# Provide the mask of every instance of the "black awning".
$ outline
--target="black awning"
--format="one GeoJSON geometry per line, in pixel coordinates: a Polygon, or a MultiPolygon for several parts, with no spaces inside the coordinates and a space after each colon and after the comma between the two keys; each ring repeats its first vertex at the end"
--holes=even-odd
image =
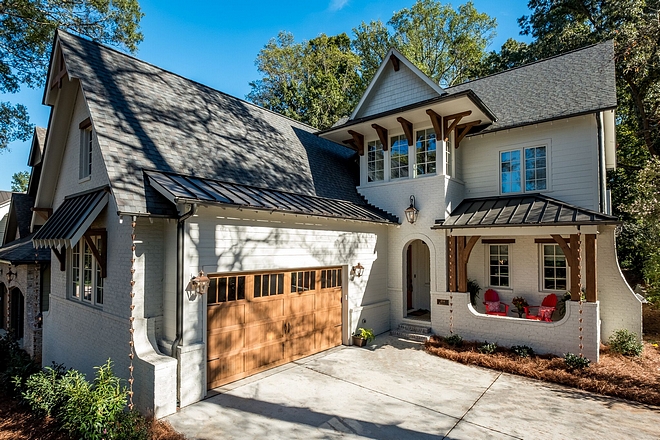
{"type": "Polygon", "coordinates": [[[616,224],[621,223],[616,217],[576,206],[539,194],[506,196],[466,199],[462,201],[444,221],[438,219],[432,229],[486,228],[519,226],[566,226],[616,224]]]}
{"type": "Polygon", "coordinates": [[[47,221],[35,234],[32,240],[35,247],[50,247],[59,248],[64,247],[71,248],[78,242],[107,203],[109,194],[107,188],[68,197],[64,201],[47,221]]]}
{"type": "Polygon", "coordinates": [[[368,204],[359,204],[344,200],[332,199],[309,195],[282,191],[215,180],[175,174],[151,171],[145,171],[149,184],[157,191],[173,203],[196,203],[225,205],[262,210],[353,220],[378,223],[395,224],[400,223],[397,217],[368,204]]]}

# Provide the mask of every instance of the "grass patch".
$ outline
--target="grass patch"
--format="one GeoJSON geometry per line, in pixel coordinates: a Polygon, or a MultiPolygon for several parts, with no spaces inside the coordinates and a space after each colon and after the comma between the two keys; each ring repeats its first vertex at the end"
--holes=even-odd
{"type": "Polygon", "coordinates": [[[532,355],[528,357],[521,357],[509,348],[498,347],[497,352],[492,354],[483,354],[478,351],[484,343],[463,341],[462,347],[451,346],[443,338],[433,337],[426,344],[426,352],[464,364],[475,365],[544,381],[570,386],[583,390],[653,405],[660,405],[660,350],[648,342],[644,344],[644,350],[641,356],[632,358],[613,353],[606,347],[601,348],[600,363],[592,363],[590,367],[585,369],[572,369],[566,365],[564,358],[552,355],[532,355]]]}

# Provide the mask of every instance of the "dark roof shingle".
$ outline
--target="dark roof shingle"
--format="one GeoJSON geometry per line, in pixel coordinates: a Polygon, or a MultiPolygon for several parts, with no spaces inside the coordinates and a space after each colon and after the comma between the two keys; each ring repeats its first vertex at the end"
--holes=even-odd
{"type": "Polygon", "coordinates": [[[60,31],[58,35],[68,72],[72,77],[79,78],[99,141],[114,196],[120,212],[140,213],[161,211],[166,208],[159,199],[148,193],[143,181],[143,169],[155,170],[268,188],[312,196],[344,200],[358,204],[363,202],[356,190],[357,168],[351,150],[315,135],[315,129],[154,66],[97,43],[60,31]]]}
{"type": "Polygon", "coordinates": [[[617,107],[613,41],[607,41],[519,67],[496,74],[448,88],[446,92],[452,94],[472,90],[497,117],[497,121],[479,133],[482,133],[547,121],[617,107]]]}
{"type": "Polygon", "coordinates": [[[41,249],[35,249],[32,243],[33,234],[7,244],[0,249],[0,261],[7,261],[14,265],[50,261],[51,257],[51,252],[49,248],[41,249]]]}

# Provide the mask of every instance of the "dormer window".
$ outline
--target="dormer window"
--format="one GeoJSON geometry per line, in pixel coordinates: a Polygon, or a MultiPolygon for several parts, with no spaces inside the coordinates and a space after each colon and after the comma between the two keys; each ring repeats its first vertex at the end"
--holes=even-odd
{"type": "Polygon", "coordinates": [[[79,179],[81,180],[90,178],[92,169],[92,155],[93,135],[91,122],[89,118],[88,118],[79,124],[80,131],[80,154],[79,175],[79,179]]]}

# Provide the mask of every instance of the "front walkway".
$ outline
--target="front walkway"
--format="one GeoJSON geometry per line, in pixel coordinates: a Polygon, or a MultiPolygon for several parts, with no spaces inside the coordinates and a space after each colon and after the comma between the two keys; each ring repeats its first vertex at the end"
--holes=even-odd
{"type": "Polygon", "coordinates": [[[333,438],[409,439],[474,439],[481,438],[504,439],[520,438],[531,439],[657,439],[660,422],[660,408],[639,405],[555,385],[456,363],[424,353],[419,345],[401,341],[389,336],[379,336],[372,348],[340,347],[222,387],[218,395],[185,408],[165,419],[190,439],[292,439],[333,438]]]}

